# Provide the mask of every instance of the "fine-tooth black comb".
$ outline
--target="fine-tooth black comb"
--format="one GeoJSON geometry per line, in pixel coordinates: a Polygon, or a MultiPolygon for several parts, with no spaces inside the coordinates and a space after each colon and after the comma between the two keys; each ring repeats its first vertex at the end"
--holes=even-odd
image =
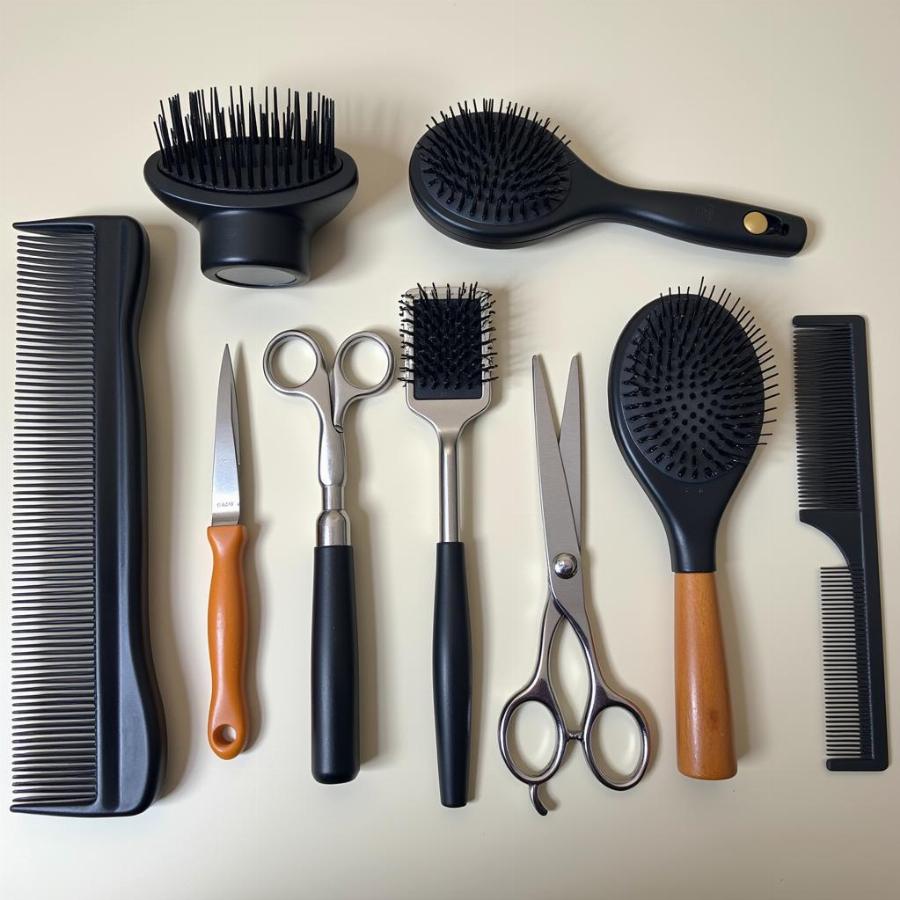
{"type": "Polygon", "coordinates": [[[590,222],[607,221],[632,225],[687,241],[725,249],[783,256],[795,255],[804,245],[808,228],[803,218],[761,206],[697,195],[634,188],[614,182],[594,171],[576,156],[551,122],[521,105],[483,99],[480,110],[475,99],[434,118],[410,155],[409,178],[413,201],[426,220],[445,235],[468,244],[490,248],[507,248],[527,244],[590,222]]]}
{"type": "Polygon", "coordinates": [[[471,651],[464,546],[460,540],[457,442],[465,426],[489,407],[496,360],[493,345],[493,302],[489,292],[472,283],[457,286],[419,286],[406,292],[400,300],[402,357],[401,374],[409,408],[432,425],[440,443],[440,541],[437,546],[433,651],[433,685],[440,796],[443,806],[460,807],[468,800],[471,702],[471,651]]]}
{"type": "Polygon", "coordinates": [[[285,106],[279,106],[277,90],[265,89],[264,102],[258,102],[254,91],[230,90],[227,109],[221,104],[218,89],[210,88],[208,104],[205,90],[189,92],[187,113],[178,94],[168,99],[154,125],[159,150],[150,156],[144,167],[145,180],[155,195],[171,209],[197,227],[201,237],[201,268],[207,277],[237,286],[280,287],[303,283],[310,278],[310,241],[313,233],[342,210],[354,195],[358,179],[356,165],[350,156],[335,146],[335,103],[330,98],[288,91],[285,106]]]}
{"type": "Polygon", "coordinates": [[[800,520],[829,536],[841,550],[847,565],[821,569],[827,768],[834,771],[881,771],[888,766],[888,746],[881,599],[865,319],[855,315],[795,316],[794,342],[800,520]]]}
{"type": "Polygon", "coordinates": [[[128,815],[140,812],[152,802],[161,784],[165,744],[163,719],[151,660],[147,619],[146,542],[146,461],[144,414],[137,340],[147,278],[148,244],[144,230],[135,220],[118,215],[18,223],[17,333],[13,478],[12,600],[13,811],[78,816],[128,815]]]}

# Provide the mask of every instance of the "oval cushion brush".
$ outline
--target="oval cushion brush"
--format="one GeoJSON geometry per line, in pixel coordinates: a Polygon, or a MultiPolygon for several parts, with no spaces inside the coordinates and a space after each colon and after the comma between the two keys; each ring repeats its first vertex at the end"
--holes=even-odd
{"type": "Polygon", "coordinates": [[[565,137],[528,107],[485,99],[480,110],[474,100],[435,118],[412,152],[409,168],[410,191],[421,214],[443,234],[465,243],[486,248],[506,248],[527,244],[593,221],[609,221],[633,225],[676,238],[719,248],[782,256],[795,255],[803,246],[808,232],[803,218],[754,204],[690,194],[641,189],[618,184],[593,171],[572,152],[565,137]]]}
{"type": "Polygon", "coordinates": [[[763,333],[745,307],[723,290],[716,298],[702,283],[697,293],[688,291],[662,296],[640,309],[626,326],[615,347],[609,375],[609,406],[614,435],[628,465],[657,509],[667,534],[675,580],[675,666],[678,769],[685,775],[703,779],[727,779],[736,773],[725,661],[715,586],[715,544],[719,521],[763,434],[774,393],[775,367],[763,333]]]}
{"type": "Polygon", "coordinates": [[[199,229],[201,241],[201,268],[206,277],[229,284],[250,287],[282,287],[304,283],[310,279],[310,242],[312,234],[349,204],[359,180],[353,159],[335,146],[335,102],[320,95],[314,105],[312,95],[288,91],[286,107],[279,109],[277,90],[273,90],[271,108],[266,87],[264,103],[257,104],[252,88],[246,105],[243,90],[230,91],[227,111],[220,103],[217,89],[210,90],[209,107],[204,90],[189,93],[188,113],[184,114],[178,94],[168,99],[168,113],[163,103],[155,127],[159,150],[150,156],[144,167],[145,180],[156,197],[199,229]]]}

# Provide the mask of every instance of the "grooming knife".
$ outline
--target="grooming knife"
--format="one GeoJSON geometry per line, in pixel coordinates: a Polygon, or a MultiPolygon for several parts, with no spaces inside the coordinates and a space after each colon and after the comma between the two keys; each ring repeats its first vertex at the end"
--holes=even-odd
{"type": "Polygon", "coordinates": [[[212,685],[208,724],[208,740],[213,751],[222,759],[232,759],[243,750],[247,742],[248,722],[244,684],[246,648],[247,606],[243,566],[243,554],[246,541],[246,529],[240,522],[240,462],[238,412],[231,355],[227,344],[222,357],[217,397],[213,469],[212,516],[207,535],[214,556],[208,608],[208,635],[212,685]]]}

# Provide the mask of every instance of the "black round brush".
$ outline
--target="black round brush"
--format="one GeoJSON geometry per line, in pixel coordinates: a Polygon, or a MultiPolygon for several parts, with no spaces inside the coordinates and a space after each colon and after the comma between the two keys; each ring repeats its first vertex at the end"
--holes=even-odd
{"type": "Polygon", "coordinates": [[[168,100],[168,113],[163,103],[155,127],[159,150],[150,156],[144,167],[145,180],[154,194],[175,212],[199,228],[201,242],[201,268],[206,277],[233,285],[252,287],[282,287],[307,282],[310,276],[310,242],[312,234],[349,204],[359,180],[353,159],[335,146],[335,107],[332,99],[288,91],[286,106],[279,108],[277,91],[273,90],[271,108],[266,87],[264,103],[257,103],[252,89],[246,104],[243,89],[230,90],[227,110],[220,104],[218,90],[202,91],[190,92],[186,113],[177,94],[168,100]]]}
{"type": "Polygon", "coordinates": [[[639,310],[625,328],[614,350],[609,377],[609,404],[614,434],[624,457],[661,516],[668,538],[675,581],[675,664],[678,767],[683,774],[702,779],[726,779],[736,772],[726,671],[715,586],[715,547],[718,525],[725,508],[747,466],[773,410],[775,367],[763,333],[748,311],[723,290],[717,298],[701,284],[699,291],[664,295],[639,310]]]}
{"type": "Polygon", "coordinates": [[[611,221],[637,226],[687,241],[725,249],[783,256],[795,255],[804,245],[808,228],[801,217],[751,204],[696,195],[635,188],[619,184],[592,170],[574,154],[557,128],[522,105],[484,100],[480,110],[473,99],[434,120],[413,150],[409,167],[410,189],[418,210],[440,232],[464,243],[487,248],[506,248],[527,244],[592,221],[611,221]]]}

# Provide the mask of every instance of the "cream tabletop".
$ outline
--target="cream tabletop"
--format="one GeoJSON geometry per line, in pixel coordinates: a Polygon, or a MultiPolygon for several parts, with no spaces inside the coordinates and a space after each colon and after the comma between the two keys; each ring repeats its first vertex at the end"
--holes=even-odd
{"type": "MultiPolygon", "coordinates": [[[[168,729],[168,764],[162,797],[138,818],[90,820],[0,814],[0,895],[8,900],[140,898],[649,898],[888,898],[900,882],[900,767],[874,775],[826,772],[818,567],[841,562],[833,545],[797,520],[791,318],[798,314],[855,312],[868,317],[891,736],[898,747],[900,644],[900,472],[891,465],[898,428],[900,302],[895,296],[900,162],[900,6],[895,2],[465,0],[286,2],[0,0],[2,275],[2,508],[10,509],[15,328],[15,220],[104,213],[133,215],[148,228],[152,261],[140,341],[148,428],[150,627],[168,729]],[[431,677],[434,544],[438,534],[437,456],[433,436],[406,408],[400,385],[352,410],[347,434],[360,641],[362,769],[351,784],[323,786],[310,777],[310,627],[313,544],[320,500],[316,474],[317,424],[312,405],[275,394],[263,378],[262,353],[271,336],[287,328],[310,328],[332,352],[347,333],[374,329],[398,347],[398,295],[418,281],[478,281],[495,292],[499,368],[495,404],[463,438],[462,533],[468,549],[475,667],[472,798],[466,809],[444,809],[438,803],[431,677]],[[663,528],[616,448],[609,422],[606,381],[612,347],[629,316],[668,286],[697,286],[701,277],[739,293],[769,335],[782,378],[777,423],[729,507],[718,541],[720,588],[739,759],[734,780],[705,783],[679,776],[675,763],[671,571],[663,528]],[[794,259],[767,258],[699,247],[620,225],[595,224],[525,248],[505,251],[470,248],[430,228],[410,200],[408,157],[430,116],[461,99],[511,98],[553,117],[586,163],[620,182],[742,199],[805,216],[811,228],[807,247],[794,259]],[[201,277],[197,232],[153,198],[142,176],[160,98],[197,88],[241,84],[328,92],[336,101],[336,144],[356,159],[361,177],[354,201],[314,239],[312,281],[280,292],[232,288],[201,277]],[[648,711],[655,746],[650,770],[635,790],[614,793],[597,783],[574,747],[547,792],[553,810],[541,819],[501,760],[496,733],[501,707],[532,670],[546,588],[532,419],[531,356],[542,353],[558,408],[570,357],[582,354],[585,409],[585,526],[588,602],[607,677],[648,711]],[[251,745],[233,762],[214,757],[204,735],[209,693],[206,617],[211,561],[207,539],[217,374],[225,342],[234,355],[242,430],[244,519],[249,529],[251,745]]],[[[576,717],[587,684],[575,641],[566,634],[557,654],[568,706],[576,717]]],[[[9,790],[9,689],[0,693],[0,768],[9,790]]],[[[547,753],[550,738],[530,716],[521,727],[547,753]]],[[[9,602],[0,620],[0,646],[9,661],[9,602]]],[[[10,571],[10,529],[0,527],[0,561],[10,571]]],[[[359,369],[376,371],[379,359],[360,353],[359,369]]]]}

